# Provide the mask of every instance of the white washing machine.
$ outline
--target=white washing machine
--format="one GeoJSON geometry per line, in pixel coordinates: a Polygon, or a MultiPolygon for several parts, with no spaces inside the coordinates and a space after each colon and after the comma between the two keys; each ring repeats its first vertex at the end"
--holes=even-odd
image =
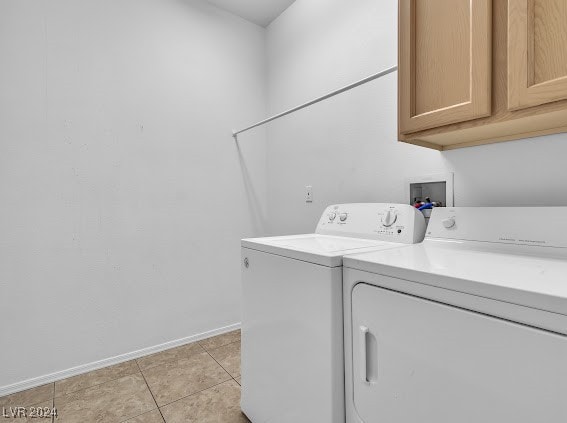
{"type": "Polygon", "coordinates": [[[242,240],[242,279],[243,291],[241,368],[242,380],[241,408],[253,423],[291,423],[345,423],[344,396],[343,320],[342,281],[342,256],[348,253],[399,248],[405,245],[422,241],[426,229],[423,215],[411,206],[391,204],[347,204],[327,207],[313,234],[242,240]]]}
{"type": "Polygon", "coordinates": [[[552,423],[567,422],[567,208],[434,208],[424,243],[400,249],[352,255],[344,259],[345,350],[346,415],[348,423],[375,422],[404,423],[552,423]]]}

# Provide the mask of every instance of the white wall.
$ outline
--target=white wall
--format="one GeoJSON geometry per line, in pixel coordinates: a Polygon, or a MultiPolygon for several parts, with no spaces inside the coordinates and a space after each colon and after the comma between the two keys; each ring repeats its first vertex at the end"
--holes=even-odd
{"type": "Polygon", "coordinates": [[[18,382],[240,322],[239,304],[240,238],[263,232],[265,201],[265,133],[256,130],[238,152],[230,134],[232,127],[258,119],[266,113],[264,29],[195,0],[3,0],[0,5],[0,322],[2,341],[0,352],[0,390],[18,382]]]}
{"type": "Polygon", "coordinates": [[[298,0],[268,28],[266,47],[263,29],[195,0],[3,0],[0,4],[0,322],[3,342],[0,351],[0,392],[19,382],[233,324],[239,322],[239,238],[267,233],[311,232],[323,208],[329,203],[365,201],[403,202],[406,176],[455,171],[456,205],[567,205],[562,189],[566,178],[567,135],[559,135],[441,153],[396,142],[396,74],[387,77],[270,124],[267,136],[262,127],[241,135],[238,151],[228,132],[265,116],[267,105],[275,113],[396,63],[396,1],[298,0]],[[314,204],[304,203],[304,185],[314,185],[314,204]]]}
{"type": "MultiPolygon", "coordinates": [[[[455,171],[455,206],[492,205],[567,205],[564,189],[567,178],[567,135],[563,134],[539,138],[445,152],[439,152],[397,142],[396,73],[272,123],[268,130],[268,200],[269,232],[274,233],[291,233],[312,231],[323,208],[332,203],[365,201],[406,202],[404,180],[409,176],[455,171]],[[304,200],[304,185],[313,185],[314,204],[306,204],[304,200]]],[[[272,113],[280,111],[367,76],[397,63],[397,1],[356,0],[297,0],[294,4],[268,27],[267,40],[269,75],[269,105],[272,113]]]]}

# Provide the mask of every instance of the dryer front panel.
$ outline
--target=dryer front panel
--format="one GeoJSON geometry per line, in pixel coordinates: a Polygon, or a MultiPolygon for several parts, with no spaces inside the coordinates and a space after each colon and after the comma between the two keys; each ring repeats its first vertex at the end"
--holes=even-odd
{"type": "Polygon", "coordinates": [[[352,373],[348,379],[352,385],[354,408],[362,422],[431,423],[498,423],[507,422],[522,423],[567,421],[567,337],[371,285],[360,283],[352,291],[352,319],[351,323],[352,367],[346,366],[352,373]]]}

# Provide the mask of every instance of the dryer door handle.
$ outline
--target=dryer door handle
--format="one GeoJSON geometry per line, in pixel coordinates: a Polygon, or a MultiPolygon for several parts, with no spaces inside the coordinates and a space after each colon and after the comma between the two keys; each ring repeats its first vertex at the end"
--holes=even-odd
{"type": "Polygon", "coordinates": [[[359,337],[360,359],[360,370],[361,378],[364,383],[369,383],[367,372],[367,335],[369,332],[369,328],[365,326],[359,326],[359,337]]]}

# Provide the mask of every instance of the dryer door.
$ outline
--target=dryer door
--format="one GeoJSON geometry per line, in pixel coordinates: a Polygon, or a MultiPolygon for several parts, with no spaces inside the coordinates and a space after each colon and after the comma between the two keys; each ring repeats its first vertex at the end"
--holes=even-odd
{"type": "Polygon", "coordinates": [[[430,423],[498,423],[507,422],[522,423],[567,421],[567,337],[535,329],[427,300],[361,283],[356,285],[352,293],[353,399],[358,415],[363,422],[430,423]]]}

